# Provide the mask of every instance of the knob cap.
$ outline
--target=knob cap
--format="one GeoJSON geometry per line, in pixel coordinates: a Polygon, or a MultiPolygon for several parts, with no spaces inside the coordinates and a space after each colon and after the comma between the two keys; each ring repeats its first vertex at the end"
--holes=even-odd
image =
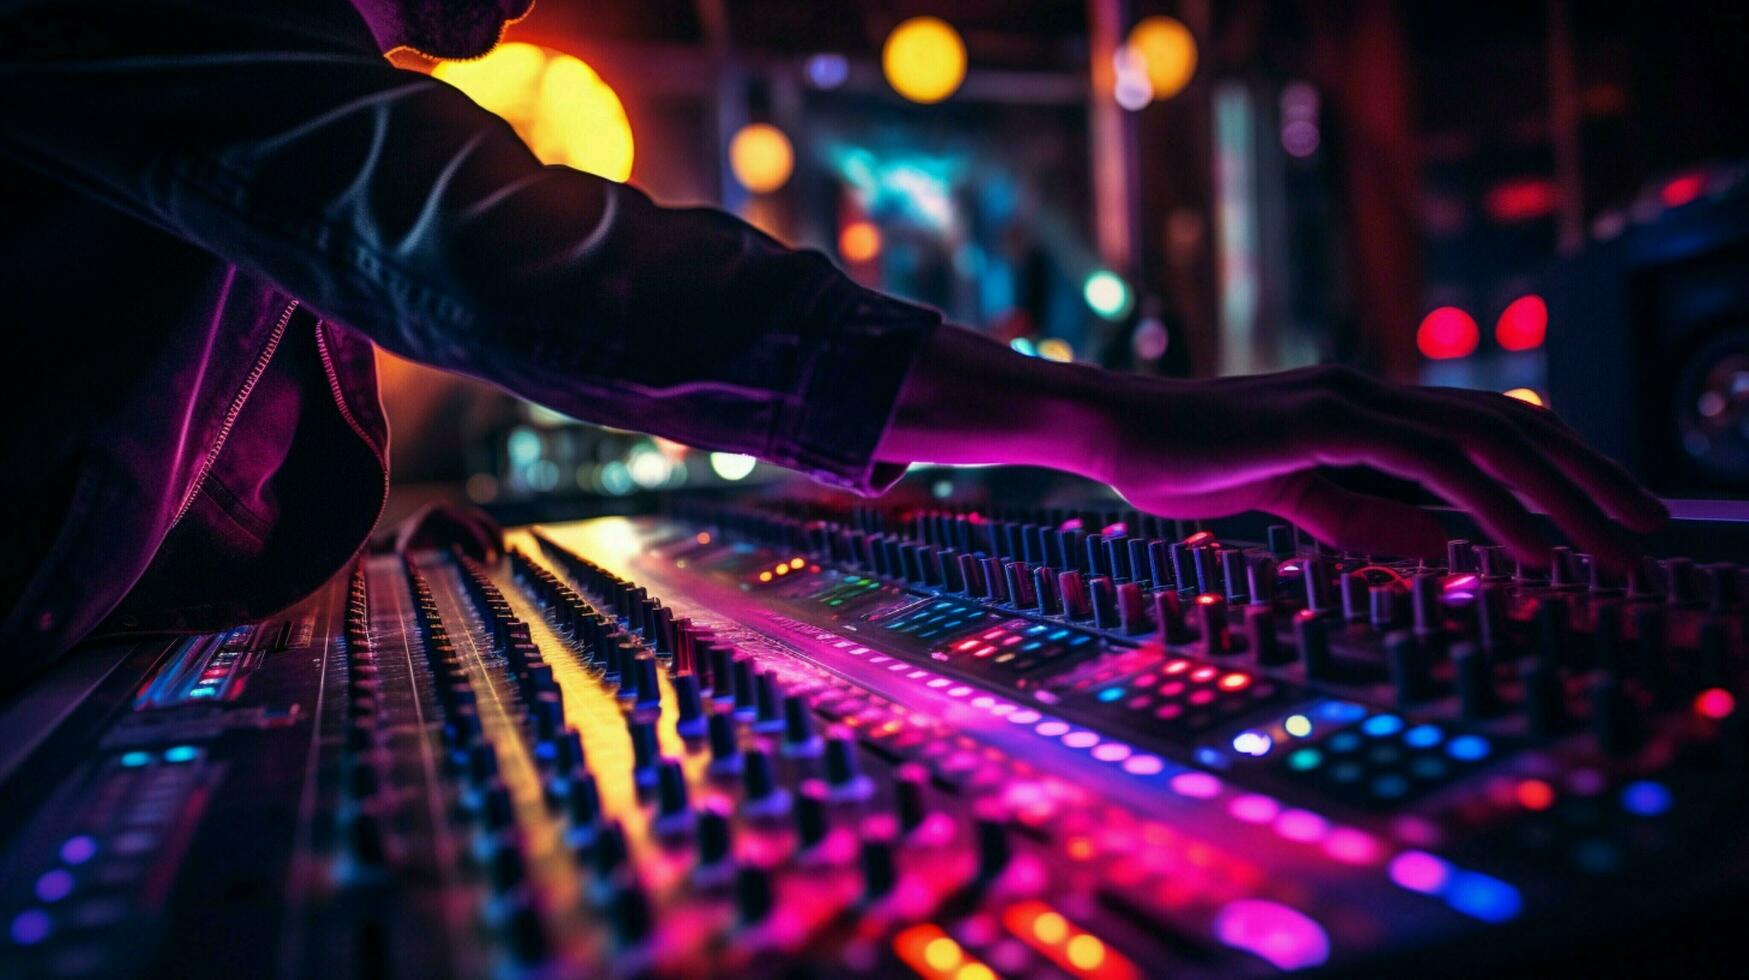
{"type": "Polygon", "coordinates": [[[735,881],[735,902],[740,919],[744,924],[751,925],[762,921],[772,912],[774,901],[769,875],[764,869],[751,865],[745,865],[737,870],[735,881]]]}
{"type": "Polygon", "coordinates": [[[714,809],[706,808],[699,813],[697,825],[698,859],[700,866],[714,866],[727,859],[731,849],[731,825],[723,814],[714,809]]]}
{"type": "Polygon", "coordinates": [[[986,882],[995,879],[1006,869],[1012,858],[1012,849],[1006,828],[999,821],[986,817],[976,819],[976,835],[978,859],[978,879],[986,882]]]}
{"type": "Polygon", "coordinates": [[[692,673],[680,673],[672,680],[677,706],[676,731],[684,737],[695,738],[705,733],[706,726],[698,677],[692,673]]]}
{"type": "Polygon", "coordinates": [[[615,935],[619,942],[626,945],[634,945],[641,942],[649,936],[653,925],[652,913],[647,898],[642,889],[635,881],[620,882],[609,899],[609,911],[615,935]]]}
{"type": "Polygon", "coordinates": [[[1066,571],[1059,574],[1058,581],[1058,591],[1062,601],[1065,615],[1072,620],[1085,620],[1092,616],[1093,610],[1084,581],[1080,573],[1075,571],[1066,571]]]}
{"type": "Polygon", "coordinates": [[[1248,646],[1258,666],[1277,666],[1292,659],[1290,654],[1282,650],[1278,640],[1273,610],[1268,607],[1254,605],[1245,608],[1245,627],[1248,646]]]}
{"type": "Polygon", "coordinates": [[[880,840],[869,839],[863,841],[860,853],[860,862],[865,888],[865,896],[871,900],[876,900],[891,892],[897,880],[897,867],[891,843],[880,840]]]}
{"type": "Polygon", "coordinates": [[[801,696],[789,695],[784,698],[784,735],[782,749],[783,754],[792,757],[810,757],[821,752],[821,742],[816,733],[812,713],[807,702],[801,696]]]}
{"type": "Polygon", "coordinates": [[[823,841],[829,829],[826,810],[823,801],[816,796],[806,793],[800,793],[795,804],[795,820],[800,846],[804,849],[811,849],[823,841]]]}
{"type": "Polygon", "coordinates": [[[1294,621],[1295,642],[1299,649],[1301,661],[1307,678],[1311,680],[1328,680],[1334,678],[1335,664],[1329,648],[1327,629],[1323,620],[1307,610],[1295,616],[1294,621]]]}
{"type": "Polygon", "coordinates": [[[719,774],[735,772],[742,766],[742,757],[735,720],[731,714],[719,713],[708,717],[708,739],[712,757],[709,767],[711,772],[719,774]]]}
{"type": "Polygon", "coordinates": [[[1406,708],[1424,700],[1431,695],[1431,672],[1426,651],[1412,633],[1397,631],[1387,635],[1384,642],[1397,703],[1400,708],[1406,708]]]}

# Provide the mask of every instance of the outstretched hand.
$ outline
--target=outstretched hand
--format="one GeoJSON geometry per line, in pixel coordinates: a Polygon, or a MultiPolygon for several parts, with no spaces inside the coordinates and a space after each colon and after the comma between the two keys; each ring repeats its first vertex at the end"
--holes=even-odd
{"type": "Polygon", "coordinates": [[[1613,462],[1591,450],[1550,412],[1494,393],[1385,384],[1346,368],[1320,367],[1269,375],[1202,381],[1151,379],[1025,358],[966,330],[943,328],[906,382],[894,424],[877,453],[884,460],[953,463],[1016,463],[1054,467],[1106,482],[1138,508],[1178,518],[1218,517],[1255,508],[1292,521],[1326,543],[1351,550],[1412,556],[1437,555],[1445,536],[1432,516],[1410,505],[1342,489],[1320,472],[1322,467],[1363,466],[1413,482],[1470,513],[1488,535],[1534,565],[1546,565],[1552,544],[1531,512],[1543,511],[1574,545],[1618,569],[1637,557],[1633,535],[1655,529],[1668,516],[1665,508],[1613,462]]]}

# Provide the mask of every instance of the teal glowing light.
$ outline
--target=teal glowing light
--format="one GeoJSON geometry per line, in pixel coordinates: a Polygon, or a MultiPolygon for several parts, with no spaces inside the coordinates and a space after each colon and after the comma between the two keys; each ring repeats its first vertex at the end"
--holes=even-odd
{"type": "Polygon", "coordinates": [[[1016,337],[1010,341],[1010,347],[1015,351],[1027,356],[1037,356],[1037,351],[1033,343],[1030,339],[1023,337],[1016,337]]]}
{"type": "Polygon", "coordinates": [[[191,745],[179,745],[166,750],[163,755],[164,761],[171,763],[184,763],[195,760],[198,755],[198,749],[191,745]]]}
{"type": "Polygon", "coordinates": [[[152,758],[149,753],[141,751],[131,751],[121,755],[120,762],[124,767],[135,768],[143,767],[151,763],[152,758]]]}
{"type": "Polygon", "coordinates": [[[1083,286],[1083,296],[1090,309],[1103,318],[1117,321],[1127,314],[1134,303],[1130,289],[1123,279],[1111,271],[1102,269],[1094,272],[1087,277],[1083,286]]]}

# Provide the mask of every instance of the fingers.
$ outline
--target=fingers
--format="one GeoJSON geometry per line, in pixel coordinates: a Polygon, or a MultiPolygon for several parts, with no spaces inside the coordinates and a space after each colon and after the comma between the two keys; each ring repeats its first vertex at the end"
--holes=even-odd
{"type": "Polygon", "coordinates": [[[1558,528],[1582,550],[1591,553],[1613,568],[1623,568],[1637,556],[1636,549],[1617,523],[1599,506],[1595,495],[1552,461],[1551,454],[1530,441],[1515,423],[1505,415],[1474,404],[1411,391],[1393,391],[1388,399],[1399,414],[1442,429],[1486,472],[1516,489],[1523,497],[1548,513],[1558,528]]]}
{"type": "Polygon", "coordinates": [[[1438,389],[1434,392],[1451,401],[1503,414],[1546,451],[1553,463],[1595,500],[1601,508],[1632,531],[1644,533],[1656,530],[1668,519],[1668,510],[1658,498],[1647,491],[1617,463],[1590,448],[1552,412],[1502,395],[1486,392],[1457,389],[1438,389]]]}
{"type": "Polygon", "coordinates": [[[1347,490],[1312,471],[1303,471],[1267,481],[1267,492],[1257,507],[1293,522],[1323,542],[1347,550],[1404,557],[1436,557],[1443,553],[1446,536],[1438,522],[1428,513],[1414,506],[1347,490]]]}
{"type": "Polygon", "coordinates": [[[1362,465],[1421,484],[1449,502],[1468,511],[1489,535],[1531,563],[1546,564],[1551,545],[1525,507],[1466,453],[1463,447],[1439,432],[1410,420],[1398,419],[1344,400],[1331,407],[1310,413],[1300,443],[1312,462],[1337,466],[1362,465]]]}

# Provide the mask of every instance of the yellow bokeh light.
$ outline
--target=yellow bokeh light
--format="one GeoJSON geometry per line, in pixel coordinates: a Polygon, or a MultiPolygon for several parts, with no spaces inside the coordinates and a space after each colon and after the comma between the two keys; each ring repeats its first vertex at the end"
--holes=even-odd
{"type": "Polygon", "coordinates": [[[1072,361],[1074,356],[1073,349],[1069,343],[1058,338],[1048,338],[1038,342],[1037,349],[1039,356],[1051,361],[1064,362],[1072,361]]]}
{"type": "Polygon", "coordinates": [[[1514,398],[1535,406],[1545,406],[1545,402],[1541,395],[1533,389],[1524,387],[1520,387],[1507,390],[1503,393],[1508,397],[1514,398]]]}
{"type": "Polygon", "coordinates": [[[881,234],[877,226],[867,220],[859,220],[846,225],[841,231],[839,239],[839,253],[844,260],[851,263],[861,263],[870,261],[878,255],[882,246],[881,234]]]}
{"type": "Polygon", "coordinates": [[[618,95],[589,66],[577,58],[531,44],[511,42],[499,45],[484,57],[469,61],[443,61],[434,68],[433,75],[461,90],[482,107],[506,120],[542,163],[568,166],[620,182],[630,178],[634,156],[634,140],[628,117],[618,95]]]}
{"type": "Polygon", "coordinates": [[[742,127],[731,139],[729,150],[730,168],[739,183],[752,193],[770,193],[782,187],[793,173],[794,155],[789,138],[779,128],[766,123],[753,123],[742,127]]]}
{"type": "Polygon", "coordinates": [[[890,85],[902,96],[914,102],[928,104],[942,101],[954,93],[964,80],[967,61],[964,43],[953,27],[937,17],[922,16],[909,19],[899,24],[887,37],[882,52],[883,71],[890,85]]]}
{"type": "Polygon", "coordinates": [[[1105,960],[1105,949],[1103,943],[1096,937],[1086,934],[1080,934],[1071,939],[1066,948],[1066,955],[1071,964],[1078,969],[1088,971],[1097,969],[1105,960]]]}
{"type": "Polygon", "coordinates": [[[1145,68],[1155,99],[1168,99],[1182,91],[1194,75],[1198,59],[1196,42],[1188,27],[1172,17],[1157,15],[1144,18],[1135,25],[1129,36],[1127,45],[1141,60],[1145,68]]]}

